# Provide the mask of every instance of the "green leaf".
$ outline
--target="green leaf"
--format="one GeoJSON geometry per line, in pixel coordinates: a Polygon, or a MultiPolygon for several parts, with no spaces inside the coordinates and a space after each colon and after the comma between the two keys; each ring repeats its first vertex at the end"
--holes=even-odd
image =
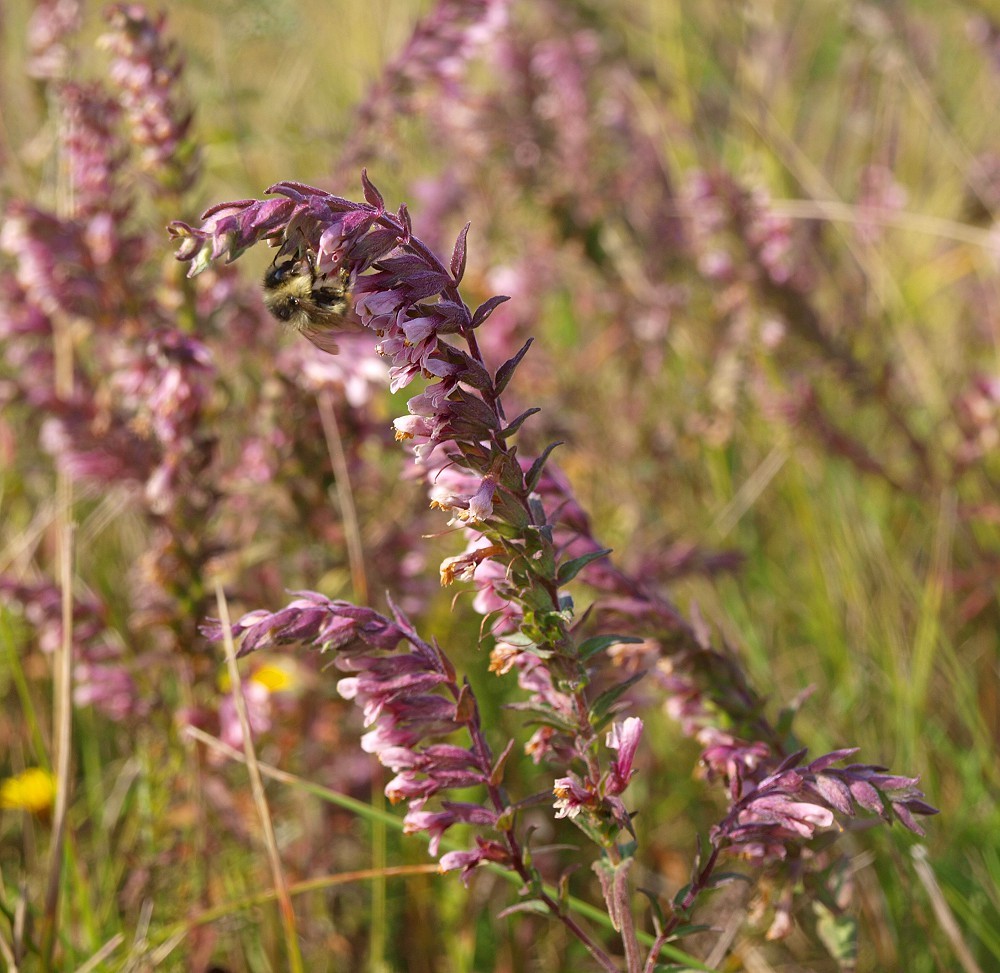
{"type": "Polygon", "coordinates": [[[733,872],[719,872],[713,874],[711,878],[705,886],[707,890],[718,888],[736,881],[742,881],[752,886],[753,882],[750,876],[741,873],[733,872]]]}
{"type": "Polygon", "coordinates": [[[616,701],[632,686],[644,677],[645,673],[639,673],[612,687],[597,697],[591,708],[590,721],[596,732],[600,732],[603,727],[611,718],[611,709],[616,701]]]}
{"type": "Polygon", "coordinates": [[[593,656],[615,644],[641,644],[643,640],[635,637],[608,634],[593,636],[583,641],[578,648],[578,657],[581,662],[585,662],[593,656]]]}
{"type": "Polygon", "coordinates": [[[649,903],[650,909],[653,915],[654,929],[658,935],[660,931],[666,923],[666,919],[657,894],[651,890],[640,886],[635,890],[640,894],[646,897],[649,903]]]}
{"type": "Polygon", "coordinates": [[[525,476],[525,485],[529,491],[533,491],[536,487],[545,464],[549,456],[554,449],[563,444],[560,440],[548,445],[539,457],[537,457],[525,476]]]}
{"type": "Polygon", "coordinates": [[[519,364],[530,347],[534,339],[530,337],[517,353],[517,354],[508,360],[497,370],[494,382],[494,389],[495,395],[499,396],[503,392],[513,375],[516,368],[519,364]]]}
{"type": "Polygon", "coordinates": [[[533,714],[536,722],[549,726],[571,735],[575,734],[578,728],[574,723],[558,715],[553,709],[527,702],[518,702],[504,705],[506,709],[533,714]]]}
{"type": "Polygon", "coordinates": [[[812,905],[816,918],[816,931],[828,952],[841,969],[853,969],[857,961],[858,947],[858,924],[854,918],[846,914],[837,915],[821,902],[814,901],[812,905]]]}
{"type": "Polygon", "coordinates": [[[538,900],[527,900],[513,905],[503,910],[498,914],[498,918],[504,918],[515,913],[529,913],[545,917],[550,919],[554,917],[550,909],[542,902],[538,900]]]}
{"type": "Polygon", "coordinates": [[[601,549],[570,560],[560,565],[558,571],[556,581],[560,586],[569,582],[587,565],[611,553],[611,549],[601,549]]]}
{"type": "Polygon", "coordinates": [[[497,434],[500,438],[505,439],[515,434],[526,419],[542,410],[537,407],[532,407],[523,412],[497,434]]]}

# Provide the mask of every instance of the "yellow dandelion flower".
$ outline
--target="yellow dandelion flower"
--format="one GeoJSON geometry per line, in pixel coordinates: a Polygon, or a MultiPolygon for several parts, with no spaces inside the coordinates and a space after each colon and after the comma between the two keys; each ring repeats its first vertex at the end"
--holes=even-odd
{"type": "Polygon", "coordinates": [[[40,768],[29,768],[21,773],[0,782],[0,807],[4,808],[25,810],[35,814],[43,814],[49,811],[54,803],[56,788],[55,778],[51,773],[40,768]]]}
{"type": "Polygon", "coordinates": [[[250,680],[263,686],[271,693],[285,691],[295,688],[298,681],[296,674],[291,666],[267,661],[252,673],[250,680]]]}
{"type": "MultiPolygon", "coordinates": [[[[244,677],[244,681],[251,682],[263,687],[270,693],[275,693],[293,690],[299,687],[301,680],[293,662],[279,661],[269,661],[261,664],[251,673],[244,677]]],[[[217,681],[220,692],[227,693],[231,691],[231,683],[228,670],[221,670],[217,681]]]]}

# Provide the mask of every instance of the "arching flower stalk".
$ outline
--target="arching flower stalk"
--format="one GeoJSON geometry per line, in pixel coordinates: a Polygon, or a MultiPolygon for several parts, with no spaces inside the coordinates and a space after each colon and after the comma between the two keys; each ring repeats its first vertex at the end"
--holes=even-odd
{"type": "MultiPolygon", "coordinates": [[[[598,793],[602,773],[593,755],[600,735],[610,723],[613,698],[598,708],[587,695],[587,660],[572,634],[572,603],[560,590],[587,564],[608,553],[599,549],[569,560],[562,559],[537,488],[546,457],[524,470],[510,441],[531,410],[508,420],[500,399],[528,345],[493,373],[484,364],[475,333],[504,298],[495,296],[471,312],[458,293],[466,262],[466,228],[459,236],[447,268],[412,232],[407,210],[389,214],[379,193],[364,176],[365,203],[355,203],[300,184],[281,183],[271,188],[277,198],[222,204],[209,210],[200,229],[174,222],[170,230],[179,241],[178,258],[191,262],[194,274],[219,257],[235,258],[256,243],[267,241],[299,259],[308,256],[318,275],[345,279],[359,322],[373,332],[380,352],[388,361],[392,389],[403,388],[420,375],[431,383],[408,402],[408,415],[395,420],[398,439],[406,441],[433,484],[434,502],[470,533],[470,551],[442,565],[441,576],[446,583],[489,563],[498,582],[493,593],[507,603],[505,633],[514,628],[517,650],[552,687],[551,695],[532,704],[543,726],[562,737],[562,750],[583,762],[591,792],[598,793]]],[[[606,824],[617,817],[607,808],[595,812],[606,824]]]]}
{"type": "MultiPolygon", "coordinates": [[[[615,704],[631,679],[592,699],[588,693],[590,656],[603,647],[576,643],[572,602],[561,590],[583,567],[608,553],[597,549],[568,560],[560,554],[538,488],[546,456],[524,469],[510,440],[535,409],[509,420],[500,398],[528,347],[491,373],[477,347],[476,331],[505,298],[494,297],[472,312],[458,293],[465,267],[467,227],[460,235],[447,268],[412,232],[406,207],[391,215],[375,187],[364,177],[365,203],[356,203],[296,183],[272,186],[276,198],[222,204],[207,211],[201,228],[172,223],[179,259],[190,261],[193,275],[221,256],[234,259],[256,243],[267,242],[295,260],[307,260],[318,276],[343,279],[356,315],[388,362],[392,389],[400,389],[419,376],[431,382],[408,402],[408,415],[394,421],[398,439],[406,442],[432,484],[433,502],[469,533],[470,551],[441,565],[445,584],[488,564],[496,580],[492,593],[504,606],[504,643],[512,648],[521,683],[533,695],[524,706],[540,729],[545,754],[563,768],[552,784],[552,802],[617,862],[622,855],[616,839],[631,823],[621,798],[641,731],[641,720],[614,729],[615,704]],[[598,756],[603,733],[618,756],[605,771],[598,756]]],[[[394,644],[404,638],[414,651],[383,658],[338,656],[338,664],[360,672],[340,684],[341,692],[358,700],[374,728],[362,743],[399,775],[386,789],[391,799],[409,799],[408,828],[430,832],[434,852],[445,829],[462,821],[501,831],[504,841],[479,837],[476,849],[442,857],[442,868],[461,868],[465,876],[481,861],[506,861],[564,922],[574,922],[542,889],[538,876],[524,862],[515,830],[516,810],[495,794],[497,770],[480,734],[471,689],[459,687],[442,652],[421,642],[398,611],[395,622],[376,623],[394,644]],[[468,786],[470,773],[491,791],[492,808],[443,800],[438,811],[425,810],[425,803],[447,787],[468,786]],[[472,756],[458,760],[435,739],[464,726],[473,733],[472,756]],[[446,782],[439,760],[461,784],[446,782]]],[[[353,626],[361,609],[341,603],[322,605],[310,594],[274,616],[251,614],[237,624],[235,634],[244,634],[243,653],[273,639],[302,640],[330,649],[337,641],[315,619],[329,615],[326,626],[353,626]]],[[[320,334],[316,344],[328,347],[329,335],[320,334]]]]}
{"type": "MultiPolygon", "coordinates": [[[[503,785],[504,769],[514,741],[496,759],[483,731],[478,704],[467,680],[461,682],[441,647],[421,639],[401,610],[393,605],[393,619],[343,601],[334,601],[314,592],[302,592],[279,612],[254,611],[232,625],[232,636],[241,639],[239,655],[296,643],[335,653],[334,664],[347,675],[338,682],[338,693],[362,707],[367,731],[360,745],[396,775],[384,789],[391,802],[408,801],[403,833],[428,833],[431,855],[438,855],[443,835],[455,824],[472,825],[478,832],[473,849],[448,851],[438,859],[441,872],[459,870],[466,883],[475,867],[489,861],[517,872],[530,896],[543,904],[579,938],[606,970],[618,969],[612,960],[545,887],[516,828],[519,806],[512,802],[503,785]],[[447,799],[448,790],[481,786],[486,794],[482,803],[447,799]],[[461,732],[468,742],[467,747],[448,741],[461,732]]],[[[609,776],[616,794],[626,785],[641,723],[638,719],[612,731],[619,756],[609,776]]],[[[204,626],[206,636],[218,640],[224,635],[218,622],[204,626]]]]}
{"type": "MultiPolygon", "coordinates": [[[[629,972],[650,969],[701,893],[719,884],[713,873],[720,853],[729,850],[774,861],[860,807],[919,831],[911,814],[931,813],[912,778],[892,777],[864,764],[833,772],[828,766],[854,751],[837,751],[796,770],[805,752],[775,762],[765,744],[714,737],[730,794],[730,813],[712,833],[709,857],[696,862],[691,884],[667,919],[659,918],[656,940],[644,961],[638,946],[627,880],[634,848],[631,815],[621,797],[632,775],[644,723],[634,716],[617,722],[626,691],[644,675],[639,671],[595,694],[591,684],[593,664],[614,646],[641,640],[609,634],[580,638],[571,598],[561,590],[581,572],[606,594],[604,613],[637,606],[634,628],[647,621],[675,636],[699,658],[711,656],[692,626],[670,605],[610,565],[567,485],[546,464],[551,448],[529,465],[510,442],[533,408],[510,420],[500,400],[529,344],[494,372],[486,366],[475,332],[506,298],[492,297],[473,312],[458,293],[466,262],[466,229],[460,234],[447,267],[412,232],[406,207],[391,215],[375,187],[363,176],[365,203],[353,202],[298,183],[280,183],[271,188],[274,198],[220,204],[207,211],[200,229],[176,221],[170,228],[194,276],[218,258],[234,259],[260,242],[314,274],[313,287],[340,280],[353,306],[345,328],[367,327],[388,365],[393,391],[420,377],[430,382],[394,423],[397,439],[406,442],[431,488],[432,505],[444,509],[467,536],[466,550],[441,563],[441,583],[472,579],[480,588],[475,607],[491,618],[495,644],[489,668],[500,675],[514,669],[528,699],[512,706],[538,727],[525,749],[556,772],[551,785],[553,816],[569,819],[598,846],[603,856],[595,866],[612,922],[621,934],[629,972]]],[[[336,654],[335,665],[350,674],[337,685],[342,695],[359,703],[370,728],[361,745],[397,775],[385,789],[391,801],[408,800],[405,830],[428,832],[433,855],[447,829],[460,822],[477,828],[476,848],[442,855],[441,870],[460,869],[464,880],[480,864],[493,861],[518,873],[529,896],[540,901],[578,936],[606,970],[617,966],[544,887],[518,828],[518,812],[540,800],[511,801],[503,788],[503,768],[513,742],[495,759],[483,732],[475,696],[438,646],[421,639],[399,608],[392,617],[306,591],[279,612],[253,611],[232,626],[243,653],[298,641],[336,654]],[[447,799],[448,790],[478,785],[486,790],[482,804],[447,799]],[[458,731],[467,735],[467,747],[449,740],[458,731]]],[[[736,678],[715,700],[736,693],[733,709],[752,723],[757,697],[736,678]]],[[[332,326],[302,330],[324,350],[337,335],[338,318],[332,326]]],[[[693,683],[690,706],[697,706],[700,688],[693,683]]],[[[223,637],[217,623],[206,634],[223,637]]]]}

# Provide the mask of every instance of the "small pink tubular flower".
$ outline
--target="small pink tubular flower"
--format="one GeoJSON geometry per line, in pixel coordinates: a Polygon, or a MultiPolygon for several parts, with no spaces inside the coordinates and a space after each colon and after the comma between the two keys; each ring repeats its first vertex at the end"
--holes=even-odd
{"type": "Polygon", "coordinates": [[[65,221],[26,203],[14,200],[5,209],[0,234],[0,250],[13,257],[17,282],[24,293],[24,297],[49,317],[62,313],[97,319],[101,319],[102,301],[101,274],[81,227],[77,224],[65,221]]]}
{"type": "Polygon", "coordinates": [[[80,3],[76,0],[39,0],[29,20],[27,35],[29,55],[27,70],[28,76],[42,80],[53,80],[65,77],[69,71],[70,55],[64,40],[80,28],[80,3]]]}
{"type": "Polygon", "coordinates": [[[419,751],[401,747],[387,747],[379,753],[380,763],[397,772],[397,776],[386,786],[386,794],[394,804],[402,799],[424,801],[428,797],[439,791],[451,788],[468,787],[484,783],[486,778],[470,751],[453,745],[445,744],[433,744],[419,751]]]}
{"type": "Polygon", "coordinates": [[[121,664],[101,662],[78,662],[74,670],[74,680],[73,701],[76,706],[92,705],[113,720],[122,720],[142,709],[138,689],[132,676],[121,664]]]}
{"type": "MultiPolygon", "coordinates": [[[[65,136],[69,178],[73,187],[75,212],[91,222],[100,216],[113,217],[116,222],[121,220],[128,208],[128,194],[119,188],[118,172],[126,156],[126,148],[117,132],[121,109],[117,102],[95,86],[67,84],[60,89],[60,99],[67,132],[65,136]]],[[[91,246],[91,252],[105,250],[105,264],[110,257],[109,251],[117,247],[100,248],[91,246]]]]}
{"type": "Polygon", "coordinates": [[[509,851],[498,842],[485,839],[476,835],[476,849],[465,851],[453,851],[445,853],[439,860],[439,872],[444,873],[461,868],[461,876],[463,883],[467,885],[474,869],[485,862],[493,862],[507,866],[511,865],[511,856],[509,851]]]}
{"type": "Polygon", "coordinates": [[[610,748],[618,751],[616,758],[612,761],[610,772],[605,788],[605,793],[609,795],[617,795],[623,792],[634,773],[633,762],[643,728],[643,721],[636,717],[630,717],[621,723],[614,723],[606,738],[606,745],[610,748]]]}
{"type": "Polygon", "coordinates": [[[747,743],[711,726],[698,730],[696,735],[699,742],[704,748],[700,759],[709,779],[719,776],[728,781],[750,779],[758,769],[771,755],[770,747],[760,741],[747,743]]]}
{"type": "MultiPolygon", "coordinates": [[[[75,660],[73,698],[76,707],[92,705],[110,719],[121,720],[146,712],[147,707],[131,674],[120,659],[120,648],[108,636],[105,607],[92,596],[78,594],[74,599],[72,621],[72,651],[75,660]]],[[[0,575],[0,596],[8,608],[20,607],[26,622],[33,627],[39,650],[48,653],[55,652],[63,640],[62,599],[59,587],[50,581],[25,583],[0,575]]]]}
{"type": "Polygon", "coordinates": [[[598,802],[597,795],[587,788],[577,776],[571,773],[567,776],[556,780],[553,785],[553,791],[557,799],[553,805],[556,811],[555,818],[575,818],[583,809],[596,807],[598,802]]]}
{"type": "Polygon", "coordinates": [[[470,580],[474,578],[477,568],[490,558],[502,553],[503,549],[498,546],[479,539],[473,542],[478,546],[470,546],[463,554],[447,558],[440,565],[440,578],[442,586],[448,586],[456,580],[470,580]]]}
{"type": "Polygon", "coordinates": [[[491,517],[493,512],[493,498],[497,485],[494,478],[485,476],[478,489],[469,500],[466,517],[470,521],[484,521],[491,517]]]}
{"type": "Polygon", "coordinates": [[[116,382],[127,404],[146,420],[165,447],[187,440],[197,432],[205,404],[211,394],[215,371],[210,351],[203,343],[178,331],[162,331],[150,337],[142,358],[138,358],[116,377],[116,382]]]}
{"type": "Polygon", "coordinates": [[[738,814],[738,826],[750,828],[761,827],[767,828],[773,826],[778,833],[797,835],[803,838],[811,838],[817,828],[828,828],[834,823],[834,815],[829,809],[817,804],[792,800],[786,795],[777,794],[769,796],[764,796],[753,801],[738,814]]]}
{"type": "Polygon", "coordinates": [[[474,570],[473,581],[477,592],[473,600],[473,608],[480,614],[491,618],[491,631],[497,635],[508,633],[518,629],[522,616],[522,607],[508,593],[509,583],[507,568],[502,562],[487,559],[480,562],[474,570]]]}
{"type": "MultiPolygon", "coordinates": [[[[60,646],[63,636],[61,591],[58,585],[48,579],[33,583],[25,583],[0,574],[0,592],[7,607],[19,606],[27,622],[34,628],[39,647],[43,652],[52,653],[60,646]]],[[[78,595],[74,599],[72,619],[72,630],[74,654],[89,655],[106,629],[106,613],[103,605],[91,596],[78,595]]]]}
{"type": "Polygon", "coordinates": [[[446,831],[456,823],[463,823],[491,827],[495,826],[497,819],[496,814],[478,805],[447,801],[442,804],[443,811],[431,812],[423,811],[418,807],[409,809],[404,819],[403,832],[407,834],[426,832],[430,835],[429,851],[432,856],[437,856],[441,839],[446,831]]]}

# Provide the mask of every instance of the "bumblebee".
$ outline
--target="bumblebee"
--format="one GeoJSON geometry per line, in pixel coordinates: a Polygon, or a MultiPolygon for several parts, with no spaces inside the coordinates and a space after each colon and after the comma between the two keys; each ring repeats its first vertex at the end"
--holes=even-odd
{"type": "Polygon", "coordinates": [[[296,330],[308,333],[313,330],[352,330],[347,273],[340,270],[335,277],[327,278],[317,274],[313,252],[307,250],[303,255],[279,254],[265,274],[263,282],[265,306],[273,316],[296,330]]]}

